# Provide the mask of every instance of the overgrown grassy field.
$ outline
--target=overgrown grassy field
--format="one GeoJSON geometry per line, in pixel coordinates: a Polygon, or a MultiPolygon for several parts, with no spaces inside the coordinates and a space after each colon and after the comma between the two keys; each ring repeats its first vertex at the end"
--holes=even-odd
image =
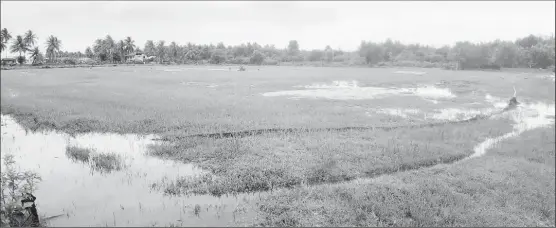
{"type": "Polygon", "coordinates": [[[554,84],[541,80],[524,79],[527,75],[472,71],[460,72],[427,69],[427,74],[422,76],[399,74],[394,74],[395,69],[284,67],[250,67],[247,72],[197,70],[165,71],[184,69],[177,67],[149,66],[129,67],[43,69],[2,71],[1,86],[1,113],[12,114],[31,129],[44,127],[76,132],[101,131],[143,133],[183,133],[187,134],[278,127],[326,127],[374,125],[391,117],[384,115],[376,115],[370,119],[364,112],[354,111],[354,107],[371,108],[378,106],[389,107],[422,107],[430,104],[419,99],[409,100],[405,99],[363,100],[340,101],[336,100],[312,99],[293,100],[282,97],[273,98],[263,97],[260,93],[287,90],[291,90],[293,86],[317,83],[328,83],[334,80],[357,80],[364,86],[375,86],[382,87],[397,86],[401,87],[419,84],[433,84],[441,81],[455,93],[487,92],[494,96],[509,97],[513,94],[512,86],[517,84],[518,96],[551,101],[554,97],[554,84]],[[186,85],[194,81],[197,85],[186,85]],[[211,88],[207,84],[219,86],[211,88]]]}
{"type": "Polygon", "coordinates": [[[494,149],[484,156],[448,166],[388,175],[367,181],[277,191],[255,205],[260,214],[259,219],[253,224],[265,226],[465,226],[555,226],[555,209],[554,128],[526,132],[520,137],[503,142],[499,148],[494,149]]]}
{"type": "MultiPolygon", "coordinates": [[[[395,69],[286,67],[250,67],[246,72],[210,70],[206,68],[147,66],[130,67],[47,69],[1,71],[1,113],[12,115],[22,124],[31,130],[52,129],[73,133],[96,131],[140,134],[157,133],[170,140],[151,147],[150,155],[194,163],[211,173],[201,177],[175,180],[164,189],[169,194],[196,193],[217,195],[270,190],[265,199],[251,205],[259,217],[246,225],[279,226],[464,226],[554,225],[554,128],[531,131],[503,143],[501,147],[488,151],[487,155],[450,165],[421,169],[443,163],[451,163],[473,154],[473,147],[488,138],[499,136],[511,131],[513,123],[506,119],[486,119],[468,123],[409,129],[351,131],[315,130],[291,133],[271,133],[247,137],[215,139],[199,137],[187,138],[174,136],[268,128],[315,128],[357,126],[382,126],[410,124],[411,120],[378,113],[369,116],[366,111],[375,108],[415,108],[426,110],[442,107],[462,107],[476,98],[483,99],[485,93],[504,98],[512,97],[514,85],[521,101],[554,102],[554,82],[536,78],[535,73],[515,73],[468,71],[447,71],[435,69],[410,69],[416,71],[427,71],[425,75],[397,74],[395,69]],[[262,93],[289,90],[296,86],[339,81],[357,81],[363,86],[386,87],[412,87],[424,84],[448,88],[458,97],[438,105],[413,97],[365,100],[291,99],[284,97],[264,97],[262,93]],[[362,182],[359,178],[372,178],[362,182]]],[[[81,151],[68,149],[69,153],[81,156],[81,151]]]]}

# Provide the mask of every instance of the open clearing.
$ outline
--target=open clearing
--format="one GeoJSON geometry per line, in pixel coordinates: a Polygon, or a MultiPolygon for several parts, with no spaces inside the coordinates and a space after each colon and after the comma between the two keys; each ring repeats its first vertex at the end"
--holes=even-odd
{"type": "Polygon", "coordinates": [[[7,154],[14,155],[19,169],[36,171],[42,178],[35,193],[40,216],[64,215],[48,221],[51,226],[217,226],[240,225],[273,226],[555,226],[555,172],[554,113],[555,85],[553,79],[534,74],[426,69],[275,67],[250,67],[248,71],[240,72],[221,67],[134,66],[101,68],[34,69],[1,71],[2,159],[7,154]],[[513,93],[514,85],[520,105],[516,109],[500,113],[513,93]],[[255,133],[238,136],[229,132],[260,130],[255,133]],[[211,133],[231,133],[215,137],[204,135],[211,133]],[[486,117],[463,122],[478,115],[486,117]]]}

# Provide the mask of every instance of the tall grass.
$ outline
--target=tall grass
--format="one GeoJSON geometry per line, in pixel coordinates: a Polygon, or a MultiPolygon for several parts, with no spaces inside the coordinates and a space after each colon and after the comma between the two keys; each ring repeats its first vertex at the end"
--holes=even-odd
{"type": "Polygon", "coordinates": [[[259,211],[258,222],[250,225],[269,226],[456,226],[555,226],[555,204],[554,129],[542,129],[525,133],[519,138],[514,138],[489,152],[483,157],[476,158],[451,166],[392,174],[367,181],[354,182],[332,185],[325,185],[289,190],[280,190],[262,199],[257,203],[259,211]]]}
{"type": "Polygon", "coordinates": [[[66,155],[70,160],[74,161],[78,161],[84,163],[88,163],[89,161],[90,156],[93,151],[90,149],[86,148],[82,148],[74,146],[67,146],[66,149],[66,155]]]}
{"type": "Polygon", "coordinates": [[[188,138],[187,141],[162,144],[151,147],[151,155],[186,162],[193,162],[210,173],[201,176],[180,178],[166,186],[166,193],[173,194],[187,193],[219,195],[247,192],[264,191],[298,186],[349,181],[357,178],[368,177],[432,166],[437,164],[454,162],[472,154],[474,146],[488,137],[498,136],[511,131],[511,126],[503,120],[482,120],[478,122],[455,126],[448,125],[434,128],[360,131],[338,132],[280,133],[241,138],[230,138],[215,140],[188,138]]]}

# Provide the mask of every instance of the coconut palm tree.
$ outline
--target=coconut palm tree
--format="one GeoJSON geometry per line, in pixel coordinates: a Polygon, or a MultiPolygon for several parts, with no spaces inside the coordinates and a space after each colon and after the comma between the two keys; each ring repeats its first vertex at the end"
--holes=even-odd
{"type": "Polygon", "coordinates": [[[34,46],[37,41],[37,35],[30,30],[29,30],[25,33],[24,38],[24,42],[30,47],[34,46]]]}
{"type": "Polygon", "coordinates": [[[125,45],[125,48],[126,54],[131,54],[134,50],[135,46],[134,44],[134,40],[132,40],[132,38],[128,36],[124,41],[125,45]]]}
{"type": "MultiPolygon", "coordinates": [[[[1,46],[3,46],[2,50],[5,50],[7,48],[7,44],[12,37],[8,30],[5,28],[4,27],[0,33],[1,37],[1,40],[0,40],[3,45],[1,46]]],[[[6,58],[7,56],[7,51],[6,53],[6,58]]]]}
{"type": "Polygon", "coordinates": [[[39,47],[35,47],[32,51],[31,49],[31,54],[32,64],[38,63],[37,62],[42,60],[42,53],[40,53],[39,47]]]}
{"type": "Polygon", "coordinates": [[[59,52],[62,44],[60,40],[52,35],[49,37],[48,38],[46,43],[47,47],[47,55],[51,61],[51,62],[55,60],[56,56],[56,53],[59,52]]]}
{"type": "MultiPolygon", "coordinates": [[[[11,49],[10,51],[13,53],[19,53],[19,58],[23,57],[22,56],[22,52],[24,54],[29,50],[29,46],[24,42],[24,38],[20,35],[18,35],[12,44],[11,49]]],[[[22,64],[22,62],[19,63],[22,64]]]]}

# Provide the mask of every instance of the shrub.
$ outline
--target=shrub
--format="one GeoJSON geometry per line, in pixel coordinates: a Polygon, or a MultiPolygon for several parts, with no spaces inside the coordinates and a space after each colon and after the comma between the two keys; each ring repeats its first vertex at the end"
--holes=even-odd
{"type": "Polygon", "coordinates": [[[276,60],[272,59],[266,59],[263,61],[263,65],[277,65],[280,63],[276,60]]]}
{"type": "Polygon", "coordinates": [[[220,64],[225,62],[226,60],[226,55],[227,55],[225,50],[221,49],[217,49],[213,51],[210,58],[210,63],[215,64],[220,64]]]}
{"type": "Polygon", "coordinates": [[[70,65],[76,65],[76,61],[72,59],[64,59],[62,62],[62,63],[70,65]]]}
{"type": "Polygon", "coordinates": [[[254,64],[261,65],[265,59],[265,58],[264,54],[257,50],[255,50],[255,51],[251,57],[250,59],[250,63],[254,64]]]}
{"type": "Polygon", "coordinates": [[[25,56],[18,56],[20,57],[16,57],[18,58],[16,59],[19,64],[21,64],[25,63],[26,60],[25,56]]]}

